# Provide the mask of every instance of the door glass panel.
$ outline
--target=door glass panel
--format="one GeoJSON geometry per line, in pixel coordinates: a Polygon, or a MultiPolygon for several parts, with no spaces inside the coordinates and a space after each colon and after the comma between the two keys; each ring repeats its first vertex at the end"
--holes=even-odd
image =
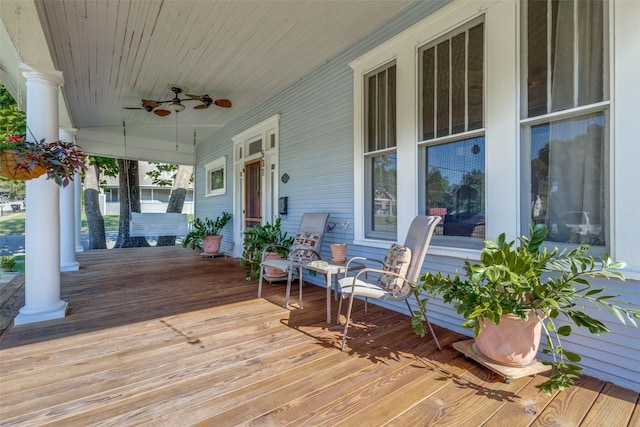
{"type": "Polygon", "coordinates": [[[260,160],[245,164],[245,193],[246,197],[245,206],[245,227],[250,228],[261,223],[261,160],[260,160]]]}

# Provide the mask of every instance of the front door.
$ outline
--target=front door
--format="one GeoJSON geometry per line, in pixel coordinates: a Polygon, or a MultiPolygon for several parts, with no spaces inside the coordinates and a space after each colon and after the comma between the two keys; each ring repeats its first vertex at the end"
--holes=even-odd
{"type": "Polygon", "coordinates": [[[244,166],[244,181],[245,185],[244,192],[245,196],[244,223],[244,228],[248,229],[261,224],[262,220],[262,175],[261,171],[262,159],[258,159],[256,160],[247,162],[244,166]]]}

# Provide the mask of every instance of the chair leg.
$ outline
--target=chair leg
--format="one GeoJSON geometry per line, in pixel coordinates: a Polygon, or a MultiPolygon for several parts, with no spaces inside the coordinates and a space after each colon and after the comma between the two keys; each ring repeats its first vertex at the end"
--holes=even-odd
{"type": "Polygon", "coordinates": [[[303,284],[302,271],[302,267],[299,267],[298,269],[299,283],[299,306],[301,310],[303,307],[302,292],[303,284]]]}
{"type": "MultiPolygon", "coordinates": [[[[422,315],[422,316],[426,322],[430,332],[434,340],[439,351],[441,351],[442,350],[438,340],[430,322],[427,316],[425,311],[421,309],[422,315]]],[[[412,314],[413,312],[409,303],[406,299],[405,301],[409,310],[409,313],[412,314]]]]}
{"type": "Polygon", "coordinates": [[[262,297],[261,296],[263,281],[263,273],[264,269],[261,265],[260,267],[259,283],[258,288],[258,298],[262,297]]]}
{"type": "Polygon", "coordinates": [[[342,293],[340,294],[338,310],[336,321],[336,324],[339,325],[340,323],[340,319],[342,304],[344,298],[343,297],[342,293]]]}
{"type": "Polygon", "coordinates": [[[355,294],[351,293],[349,298],[349,302],[347,311],[345,324],[341,349],[344,351],[348,330],[351,312],[353,303],[354,295],[355,294]]]}
{"type": "Polygon", "coordinates": [[[293,270],[289,269],[288,276],[286,292],[285,298],[285,302],[284,307],[287,308],[288,308],[289,304],[289,300],[291,288],[292,276],[292,271],[293,270]]]}

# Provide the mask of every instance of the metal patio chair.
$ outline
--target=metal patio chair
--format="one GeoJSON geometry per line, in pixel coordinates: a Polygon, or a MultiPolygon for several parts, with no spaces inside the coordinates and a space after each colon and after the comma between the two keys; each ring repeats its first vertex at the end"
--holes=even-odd
{"type": "MultiPolygon", "coordinates": [[[[356,271],[354,276],[347,276],[339,280],[341,298],[338,311],[338,320],[340,316],[343,300],[349,298],[341,350],[344,350],[345,346],[354,297],[359,296],[365,298],[365,313],[367,309],[367,298],[374,298],[393,301],[405,301],[410,313],[412,312],[408,299],[413,293],[412,285],[415,285],[419,277],[429,244],[436,226],[442,219],[438,216],[417,216],[412,222],[403,246],[394,243],[388,251],[382,264],[382,268],[366,268],[356,271]]],[[[425,312],[423,312],[423,316],[439,350],[441,349],[440,345],[425,312]]],[[[368,259],[363,257],[352,257],[347,264],[347,273],[350,262],[358,260],[363,261],[368,259]]]]}
{"type": "Polygon", "coordinates": [[[287,273],[287,284],[284,307],[288,307],[292,280],[294,269],[299,279],[299,306],[303,309],[302,296],[302,268],[301,263],[321,259],[320,252],[322,245],[323,238],[329,213],[304,213],[300,222],[299,229],[290,248],[286,259],[266,259],[267,253],[275,250],[275,245],[270,245],[264,248],[262,255],[258,292],[258,297],[261,297],[262,285],[265,278],[265,268],[270,267],[287,273]]]}

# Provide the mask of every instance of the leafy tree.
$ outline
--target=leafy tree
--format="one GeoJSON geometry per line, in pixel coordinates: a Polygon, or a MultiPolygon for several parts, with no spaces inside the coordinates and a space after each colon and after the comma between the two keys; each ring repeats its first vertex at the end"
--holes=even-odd
{"type": "Polygon", "coordinates": [[[449,212],[452,208],[452,204],[451,185],[448,179],[444,176],[442,174],[438,168],[433,168],[428,174],[427,180],[428,202],[428,208],[446,208],[449,212]]]}
{"type": "Polygon", "coordinates": [[[485,176],[483,172],[478,170],[474,170],[464,175],[462,179],[462,187],[467,188],[467,197],[463,197],[461,201],[459,201],[459,210],[462,212],[484,212],[485,201],[484,192],[484,188],[485,176]]]}
{"type": "Polygon", "coordinates": [[[0,140],[4,141],[7,140],[8,136],[17,135],[24,137],[26,134],[26,113],[20,110],[16,102],[4,86],[0,84],[0,140]]]}
{"type": "MultiPolygon", "coordinates": [[[[4,86],[0,83],[0,141],[6,141],[9,136],[16,135],[25,137],[26,133],[26,113],[20,110],[16,102],[4,86]]],[[[19,197],[24,197],[26,185],[24,181],[10,180],[0,176],[0,193],[8,195],[10,199],[15,199],[19,197]]]]}

